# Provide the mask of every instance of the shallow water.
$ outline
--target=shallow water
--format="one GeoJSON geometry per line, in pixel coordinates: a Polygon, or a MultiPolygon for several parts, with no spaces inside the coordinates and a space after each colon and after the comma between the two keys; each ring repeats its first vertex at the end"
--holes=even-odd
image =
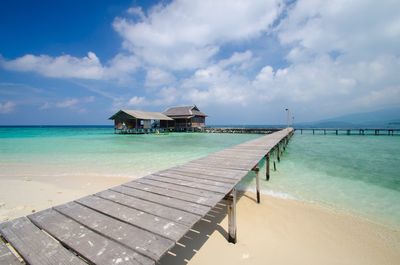
{"type": "Polygon", "coordinates": [[[235,135],[188,133],[171,133],[167,135],[115,135],[112,128],[80,127],[18,127],[20,128],[0,128],[0,177],[50,175],[85,175],[118,176],[138,177],[194,159],[257,137],[256,135],[235,135]]]}
{"type": "MultiPolygon", "coordinates": [[[[284,198],[289,198],[319,203],[332,208],[357,214],[379,223],[389,226],[396,229],[400,229],[400,136],[371,136],[323,135],[301,134],[296,133],[283,155],[280,164],[276,161],[276,157],[271,158],[271,171],[274,160],[278,168],[276,172],[272,171],[270,182],[262,181],[262,192],[284,198]]],[[[249,189],[254,189],[254,182],[249,176],[242,185],[251,183],[249,189]]],[[[261,176],[265,176],[265,168],[261,168],[261,176]]]]}
{"type": "MultiPolygon", "coordinates": [[[[89,175],[138,177],[185,162],[257,137],[257,135],[231,134],[174,133],[166,135],[114,135],[111,127],[57,127],[8,128],[2,127],[0,131],[0,178],[19,177],[89,175]]],[[[315,202],[332,208],[357,214],[374,221],[396,229],[400,229],[400,136],[364,136],[295,134],[277,166],[277,172],[272,171],[273,166],[271,162],[271,177],[270,181],[261,180],[262,192],[274,196],[315,202]]],[[[241,184],[241,188],[254,189],[254,175],[250,174],[241,184]]],[[[265,168],[261,167],[260,175],[265,177],[265,168]]],[[[272,155],[271,161],[277,160],[272,155]]]]}

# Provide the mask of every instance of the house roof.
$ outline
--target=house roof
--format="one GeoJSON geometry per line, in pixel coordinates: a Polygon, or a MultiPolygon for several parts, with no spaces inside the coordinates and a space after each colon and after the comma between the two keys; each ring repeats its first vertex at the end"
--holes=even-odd
{"type": "Polygon", "coordinates": [[[169,108],[165,111],[162,113],[170,117],[179,118],[179,117],[184,118],[189,118],[195,116],[200,116],[207,117],[207,115],[202,112],[198,109],[196,105],[191,105],[193,106],[181,106],[173,107],[169,108]]]}
{"type": "Polygon", "coordinates": [[[115,118],[123,113],[124,113],[136,119],[151,120],[173,120],[173,119],[167,116],[162,113],[158,112],[148,112],[137,110],[120,110],[108,119],[114,120],[115,118]]]}

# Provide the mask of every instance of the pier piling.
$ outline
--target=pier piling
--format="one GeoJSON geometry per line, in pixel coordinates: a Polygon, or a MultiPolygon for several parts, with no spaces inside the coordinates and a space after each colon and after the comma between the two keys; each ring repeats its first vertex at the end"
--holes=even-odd
{"type": "Polygon", "coordinates": [[[236,213],[236,188],[233,188],[229,195],[226,197],[227,201],[228,221],[228,242],[236,244],[237,240],[237,232],[236,213]]]}
{"type": "Polygon", "coordinates": [[[280,161],[280,143],[278,143],[277,148],[277,159],[279,163],[280,161]]]}
{"type": "Polygon", "coordinates": [[[256,176],[256,189],[257,203],[260,203],[260,188],[259,173],[259,169],[258,165],[252,170],[255,172],[256,176]]]}
{"type": "Polygon", "coordinates": [[[270,155],[268,152],[266,155],[266,180],[269,181],[270,175],[270,155]]]}

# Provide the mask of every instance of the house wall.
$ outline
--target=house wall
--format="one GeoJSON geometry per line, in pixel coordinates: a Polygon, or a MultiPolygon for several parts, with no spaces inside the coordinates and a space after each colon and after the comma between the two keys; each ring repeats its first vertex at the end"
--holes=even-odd
{"type": "Polygon", "coordinates": [[[189,119],[182,119],[176,118],[174,119],[175,123],[175,125],[174,127],[178,129],[183,128],[190,128],[205,127],[205,117],[200,116],[196,116],[189,119]]]}
{"type": "Polygon", "coordinates": [[[205,127],[205,117],[200,116],[196,116],[192,118],[191,119],[191,127],[205,127]]]}

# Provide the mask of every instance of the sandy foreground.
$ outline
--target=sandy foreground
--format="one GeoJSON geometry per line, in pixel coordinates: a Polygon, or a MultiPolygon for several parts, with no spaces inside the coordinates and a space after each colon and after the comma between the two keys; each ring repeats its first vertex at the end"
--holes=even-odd
{"type": "Polygon", "coordinates": [[[87,195],[92,194],[111,187],[130,181],[130,178],[118,177],[79,176],[74,176],[68,177],[62,176],[42,177],[2,177],[0,179],[0,222],[32,213],[34,211],[38,211],[60,204],[68,202],[87,195]]]}
{"type": "MultiPolygon", "coordinates": [[[[201,264],[308,264],[380,264],[400,264],[400,231],[396,231],[349,214],[338,213],[315,204],[281,199],[263,195],[259,205],[254,200],[254,194],[248,192],[241,195],[237,205],[238,240],[237,244],[231,244],[227,242],[227,223],[226,208],[223,201],[208,214],[205,219],[196,224],[193,228],[161,261],[160,265],[201,264]]],[[[1,192],[0,197],[0,221],[10,219],[44,209],[62,203],[129,181],[129,178],[86,177],[60,177],[25,179],[27,178],[0,179],[1,192]]]]}

